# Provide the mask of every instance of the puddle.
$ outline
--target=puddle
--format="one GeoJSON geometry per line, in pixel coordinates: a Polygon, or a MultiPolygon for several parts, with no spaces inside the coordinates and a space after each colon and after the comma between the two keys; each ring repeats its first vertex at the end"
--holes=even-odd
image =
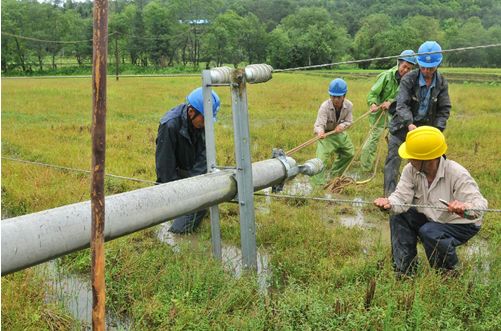
{"type": "Polygon", "coordinates": [[[302,175],[298,175],[292,180],[285,183],[283,191],[284,194],[293,195],[303,196],[307,196],[311,194],[313,190],[313,188],[309,180],[310,177],[302,175]]]}
{"type": "MultiPolygon", "coordinates": [[[[459,251],[460,259],[461,260],[461,255],[468,259],[471,263],[475,265],[474,268],[477,273],[482,273],[486,275],[491,271],[490,262],[490,251],[488,242],[485,239],[473,237],[465,245],[461,246],[457,249],[459,251]]],[[[486,276],[484,280],[487,281],[486,276]]]]}
{"type": "Polygon", "coordinates": [[[384,230],[381,223],[377,223],[373,220],[370,220],[363,215],[362,209],[363,203],[363,199],[359,198],[354,198],[352,205],[353,209],[357,215],[344,215],[340,217],[340,223],[344,226],[350,228],[358,227],[363,228],[380,228],[380,230],[384,230]]]}
{"type": "MultiPolygon", "coordinates": [[[[92,290],[90,276],[87,279],[82,276],[61,273],[57,265],[57,261],[53,260],[44,264],[41,268],[43,273],[47,276],[48,281],[48,285],[52,289],[46,295],[45,302],[53,302],[62,303],[63,307],[76,319],[82,323],[82,330],[92,330],[92,290]]],[[[106,310],[106,320],[105,322],[107,330],[130,330],[132,326],[132,321],[128,318],[120,318],[106,310]]]]}
{"type": "Polygon", "coordinates": [[[365,219],[363,214],[361,210],[357,209],[356,211],[356,215],[354,216],[341,216],[340,219],[340,223],[344,226],[350,228],[356,227],[367,228],[374,228],[375,226],[376,225],[370,223],[365,219]]]}
{"type": "MultiPolygon", "coordinates": [[[[171,225],[171,221],[161,224],[156,237],[161,241],[171,246],[174,252],[179,253],[183,244],[187,244],[188,247],[198,248],[200,244],[199,241],[199,235],[195,234],[190,234],[180,235],[174,234],[168,231],[171,225]]],[[[229,270],[236,278],[241,277],[243,271],[242,254],[240,248],[222,243],[222,262],[226,270],[229,270]]],[[[257,273],[259,288],[262,293],[266,293],[267,289],[270,285],[268,279],[270,275],[269,264],[269,255],[258,250],[257,255],[257,273]]]]}
{"type": "Polygon", "coordinates": [[[270,213],[271,197],[268,195],[272,193],[272,191],[271,186],[260,191],[260,193],[262,193],[266,195],[264,198],[260,196],[260,199],[255,199],[254,201],[256,214],[257,213],[265,215],[271,214],[270,213]]]}

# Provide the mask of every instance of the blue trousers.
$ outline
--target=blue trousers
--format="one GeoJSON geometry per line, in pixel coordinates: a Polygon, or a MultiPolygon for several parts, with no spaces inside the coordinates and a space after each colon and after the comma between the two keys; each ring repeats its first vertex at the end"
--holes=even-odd
{"type": "Polygon", "coordinates": [[[201,210],[191,214],[182,216],[175,219],[169,229],[170,232],[180,234],[193,232],[200,224],[203,218],[207,214],[207,210],[201,210]]]}
{"type": "Polygon", "coordinates": [[[435,222],[431,220],[415,209],[411,208],[407,212],[395,215],[390,217],[390,223],[393,265],[396,272],[407,275],[411,275],[416,271],[417,261],[417,243],[419,238],[422,243],[426,253],[427,258],[431,266],[438,269],[445,269],[450,270],[455,268],[458,262],[458,258],[456,252],[456,247],[465,243],[479,231],[480,227],[473,224],[447,224],[435,222]]]}
{"type": "Polygon", "coordinates": [[[401,159],[398,153],[399,146],[405,141],[405,135],[400,132],[397,134],[389,134],[388,141],[388,152],[384,168],[384,196],[389,198],[389,195],[395,191],[398,181],[399,174],[401,162],[401,159]]]}

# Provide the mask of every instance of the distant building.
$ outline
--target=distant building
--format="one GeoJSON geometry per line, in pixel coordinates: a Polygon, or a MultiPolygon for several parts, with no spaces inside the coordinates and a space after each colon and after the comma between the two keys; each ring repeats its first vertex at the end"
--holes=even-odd
{"type": "Polygon", "coordinates": [[[179,20],[179,23],[183,24],[198,25],[205,25],[209,24],[209,21],[206,19],[196,19],[194,20],[179,20]]]}

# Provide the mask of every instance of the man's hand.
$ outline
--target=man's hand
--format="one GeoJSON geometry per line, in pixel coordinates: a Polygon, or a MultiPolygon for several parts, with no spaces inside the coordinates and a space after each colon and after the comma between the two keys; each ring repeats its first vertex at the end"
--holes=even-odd
{"type": "Polygon", "coordinates": [[[380,209],[387,210],[391,209],[391,205],[389,200],[390,199],[381,197],[374,200],[374,205],[380,208],[380,209]]]}
{"type": "Polygon", "coordinates": [[[375,112],[379,109],[379,106],[375,104],[372,104],[370,107],[370,111],[374,113],[375,112]]]}
{"type": "Polygon", "coordinates": [[[391,102],[387,101],[383,102],[380,106],[380,108],[384,110],[385,111],[386,111],[390,108],[391,104],[391,102]]]}
{"type": "Polygon", "coordinates": [[[460,201],[455,200],[448,203],[448,212],[455,213],[460,216],[463,217],[464,217],[465,209],[466,211],[467,207],[466,204],[460,201]]]}
{"type": "Polygon", "coordinates": [[[344,126],[340,124],[338,125],[337,125],[334,131],[336,133],[340,133],[344,131],[344,126]]]}
{"type": "Polygon", "coordinates": [[[320,131],[317,133],[317,137],[320,139],[324,139],[326,135],[324,131],[320,131]]]}
{"type": "Polygon", "coordinates": [[[411,124],[408,126],[408,130],[411,131],[417,128],[417,126],[413,124],[411,124]]]}

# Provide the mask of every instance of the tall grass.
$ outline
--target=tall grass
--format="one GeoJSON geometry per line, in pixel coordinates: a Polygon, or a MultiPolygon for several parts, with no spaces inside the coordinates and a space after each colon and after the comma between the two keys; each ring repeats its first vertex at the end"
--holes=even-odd
{"type": "MultiPolygon", "coordinates": [[[[458,278],[445,278],[429,268],[420,249],[421,263],[417,277],[410,280],[396,280],[392,274],[386,224],[388,215],[369,206],[363,207],[363,213],[373,226],[368,228],[346,228],[339,223],[341,217],[355,214],[351,205],[337,205],[318,202],[273,201],[268,206],[263,198],[255,198],[256,205],[269,208],[270,213],[256,213],[258,246],[270,253],[269,290],[262,295],[252,272],[236,278],[210,257],[210,229],[207,220],[198,232],[202,245],[197,248],[184,247],[179,254],[156,239],[154,228],[107,243],[106,267],[107,305],[115,311],[127,313],[134,322],[134,329],[245,329],[249,330],[290,329],[497,329],[501,328],[501,256],[496,248],[501,242],[501,224],[499,214],[487,214],[483,229],[475,240],[486,240],[489,253],[469,256],[463,248],[459,249],[465,272],[458,278]]],[[[82,169],[90,168],[91,79],[35,79],[13,80],[2,79],[2,156],[11,157],[82,169]]],[[[189,92],[200,84],[200,78],[125,78],[108,81],[107,146],[106,173],[150,180],[155,180],[154,151],[158,121],[164,112],[182,101],[189,92]]],[[[312,137],[312,128],[319,105],[327,98],[327,85],[332,78],[339,76],[347,78],[349,88],[348,97],[354,104],[355,119],[367,111],[365,98],[374,78],[352,77],[346,72],[331,72],[314,75],[308,74],[277,74],[267,83],[248,86],[252,157],[253,161],[269,158],[273,147],[289,149],[312,137]]],[[[450,83],[453,110],[445,133],[449,147],[448,157],[464,165],[473,175],[492,208],[501,208],[501,146],[500,114],[501,86],[494,84],[450,83]]],[[[89,175],[17,163],[4,159],[2,163],[2,218],[19,215],[89,199],[89,175]]],[[[2,326],[6,329],[50,329],[50,321],[44,318],[32,319],[44,309],[65,316],[60,310],[44,305],[42,281],[32,269],[2,278],[2,326]]],[[[217,158],[219,165],[234,165],[233,136],[230,96],[228,88],[217,88],[223,105],[216,126],[217,158]]],[[[221,207],[223,241],[239,245],[238,207],[224,203],[221,207]]],[[[349,186],[340,197],[371,200],[383,193],[381,163],[377,177],[365,186],[349,186]]],[[[60,263],[73,272],[89,273],[88,250],[64,257],[60,263]]],[[[146,185],[109,178],[105,180],[107,195],[130,190],[146,185]]],[[[349,133],[357,149],[362,144],[370,125],[363,120],[350,129],[349,133]]],[[[316,149],[312,145],[294,155],[298,162],[314,157],[316,149]]]]}

